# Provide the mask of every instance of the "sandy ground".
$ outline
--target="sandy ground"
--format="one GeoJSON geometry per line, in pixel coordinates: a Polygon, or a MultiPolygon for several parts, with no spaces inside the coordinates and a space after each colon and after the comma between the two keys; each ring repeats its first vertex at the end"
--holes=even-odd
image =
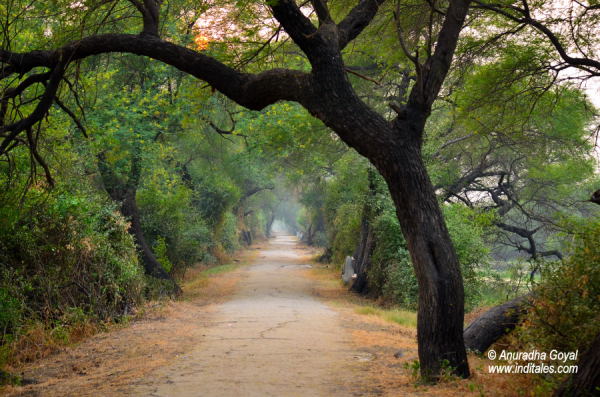
{"type": "Polygon", "coordinates": [[[350,333],[342,326],[340,315],[312,295],[315,281],[306,277],[306,250],[298,246],[293,237],[280,236],[270,242],[257,256],[252,265],[211,278],[203,288],[218,291],[183,301],[171,303],[150,317],[124,328],[95,336],[84,342],[22,369],[24,377],[36,380],[37,384],[6,389],[8,396],[96,396],[100,395],[181,396],[305,396],[365,395],[356,385],[357,374],[370,358],[355,349],[350,333]]]}
{"type": "Polygon", "coordinates": [[[354,372],[361,357],[353,349],[350,336],[341,326],[338,314],[311,296],[312,282],[299,271],[311,265],[300,264],[302,250],[294,250],[296,242],[292,237],[281,236],[276,238],[261,254],[258,262],[245,271],[237,291],[231,299],[218,307],[203,335],[203,340],[172,364],[164,367],[138,382],[131,394],[137,395],[162,396],[343,396],[353,395],[354,372]]]}
{"type": "Polygon", "coordinates": [[[451,378],[435,386],[419,385],[410,369],[417,358],[416,329],[388,322],[377,316],[357,314],[357,308],[373,304],[350,293],[340,284],[338,272],[329,266],[311,264],[315,252],[299,245],[294,237],[280,236],[266,244],[247,251],[236,261],[247,264],[234,271],[196,278],[184,285],[184,300],[168,303],[148,311],[147,315],[127,326],[97,335],[58,353],[16,370],[37,383],[25,386],[5,388],[0,393],[12,396],[363,396],[522,396],[513,385],[517,379],[486,374],[484,358],[471,357],[472,379],[451,378]]]}

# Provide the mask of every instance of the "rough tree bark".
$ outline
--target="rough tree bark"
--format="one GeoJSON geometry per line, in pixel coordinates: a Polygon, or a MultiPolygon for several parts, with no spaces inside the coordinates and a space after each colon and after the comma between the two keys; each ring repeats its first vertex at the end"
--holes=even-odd
{"type": "MultiPolygon", "coordinates": [[[[141,35],[121,34],[106,34],[87,37],[65,45],[61,49],[20,53],[0,50],[1,78],[28,73],[37,66],[62,71],[61,67],[86,57],[109,52],[123,52],[152,57],[207,82],[214,88],[242,106],[256,111],[281,100],[296,101],[331,128],[343,141],[368,159],[384,177],[396,207],[399,221],[406,239],[419,285],[418,338],[421,375],[426,379],[435,380],[440,374],[443,362],[447,362],[457,375],[467,377],[469,372],[463,338],[464,300],[462,279],[457,258],[421,155],[425,124],[435,100],[448,73],[469,6],[469,0],[450,0],[435,40],[435,47],[426,59],[416,59],[417,77],[405,106],[394,106],[398,116],[390,122],[370,108],[358,97],[349,81],[342,57],[342,50],[370,24],[384,0],[361,0],[338,24],[333,21],[323,0],[311,1],[320,23],[317,27],[302,13],[294,0],[279,0],[270,4],[273,15],[296,45],[305,53],[312,67],[310,72],[282,69],[274,69],[256,74],[239,72],[206,55],[160,39],[157,29],[159,13],[154,12],[157,2],[147,0],[142,8],[139,1],[134,2],[143,15],[144,29],[141,35]]],[[[18,122],[0,128],[5,137],[0,145],[0,154],[5,153],[23,129],[18,122]]],[[[47,112],[57,91],[50,94],[50,101],[41,102],[33,118],[25,123],[40,121],[47,112]]]]}
{"type": "Polygon", "coordinates": [[[465,329],[464,333],[465,347],[469,350],[483,353],[495,342],[511,330],[515,328],[526,309],[531,297],[529,294],[514,299],[503,304],[493,307],[475,320],[465,329]]]}

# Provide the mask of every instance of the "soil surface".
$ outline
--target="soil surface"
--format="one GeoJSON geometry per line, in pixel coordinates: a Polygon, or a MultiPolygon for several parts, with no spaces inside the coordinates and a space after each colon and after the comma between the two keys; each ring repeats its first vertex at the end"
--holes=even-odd
{"type": "Polygon", "coordinates": [[[202,323],[205,328],[202,341],[171,364],[162,368],[139,382],[133,390],[134,395],[165,396],[318,396],[351,395],[357,356],[351,344],[351,337],[340,325],[339,315],[311,295],[313,283],[299,271],[311,265],[301,264],[303,250],[294,249],[297,243],[293,237],[282,236],[272,241],[268,248],[261,252],[258,262],[246,269],[237,291],[229,301],[219,306],[208,322],[202,323]]]}
{"type": "Polygon", "coordinates": [[[82,343],[23,368],[23,377],[35,380],[35,384],[7,389],[8,395],[31,396],[95,396],[99,395],[180,396],[331,396],[365,395],[357,386],[357,374],[369,359],[354,347],[350,333],[342,325],[340,315],[313,296],[314,281],[307,277],[307,250],[298,245],[294,237],[278,236],[257,252],[250,266],[244,266],[236,271],[217,275],[198,288],[207,293],[193,294],[187,300],[170,303],[150,317],[124,328],[97,335],[82,343]]]}
{"type": "Polygon", "coordinates": [[[341,284],[339,273],[329,265],[316,265],[312,261],[317,252],[300,245],[293,236],[279,236],[262,245],[248,250],[233,261],[240,265],[234,271],[202,273],[197,269],[183,286],[184,300],[158,303],[138,319],[120,328],[99,334],[50,356],[12,371],[35,383],[20,387],[8,387],[0,390],[0,395],[21,396],[277,396],[485,396],[516,396],[515,377],[492,375],[485,372],[485,359],[470,357],[473,378],[467,379],[450,378],[433,386],[419,384],[415,378],[417,354],[416,329],[387,321],[376,315],[357,314],[374,304],[351,293],[341,284]]]}

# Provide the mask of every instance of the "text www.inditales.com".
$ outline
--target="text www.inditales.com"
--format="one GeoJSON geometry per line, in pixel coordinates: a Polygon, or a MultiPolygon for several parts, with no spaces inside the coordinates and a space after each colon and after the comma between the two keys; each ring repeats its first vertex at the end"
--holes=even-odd
{"type": "Polygon", "coordinates": [[[492,349],[487,352],[488,359],[493,360],[499,359],[509,363],[492,365],[488,365],[488,373],[501,374],[574,374],[578,372],[578,366],[570,364],[578,360],[578,350],[571,352],[563,352],[556,350],[551,350],[549,353],[541,351],[525,351],[513,352],[502,350],[499,355],[495,350],[492,349]],[[559,361],[558,365],[552,363],[552,361],[559,361]],[[515,362],[522,362],[522,364],[514,363],[515,362]],[[546,362],[550,360],[550,364],[546,362]]]}
{"type": "Polygon", "coordinates": [[[561,365],[557,366],[542,364],[529,363],[526,365],[488,365],[488,373],[503,374],[531,374],[572,374],[577,373],[578,369],[578,365],[561,365]]]}

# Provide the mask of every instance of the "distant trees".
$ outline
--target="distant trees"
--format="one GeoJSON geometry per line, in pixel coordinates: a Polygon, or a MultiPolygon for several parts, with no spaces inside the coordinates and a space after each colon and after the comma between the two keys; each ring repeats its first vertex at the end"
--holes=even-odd
{"type": "Polygon", "coordinates": [[[434,175],[434,185],[445,202],[459,202],[471,207],[495,211],[497,218],[495,223],[501,231],[496,243],[512,247],[531,259],[551,258],[562,259],[561,248],[547,239],[549,233],[558,229],[557,219],[568,210],[585,213],[590,207],[581,200],[587,193],[594,170],[589,127],[594,119],[593,105],[589,104],[578,90],[567,85],[552,87],[553,76],[545,70],[536,70],[539,54],[532,48],[517,46],[504,51],[504,57],[484,66],[476,66],[461,79],[461,88],[445,106],[440,107],[437,122],[439,126],[428,143],[430,156],[428,160],[434,175]]]}

